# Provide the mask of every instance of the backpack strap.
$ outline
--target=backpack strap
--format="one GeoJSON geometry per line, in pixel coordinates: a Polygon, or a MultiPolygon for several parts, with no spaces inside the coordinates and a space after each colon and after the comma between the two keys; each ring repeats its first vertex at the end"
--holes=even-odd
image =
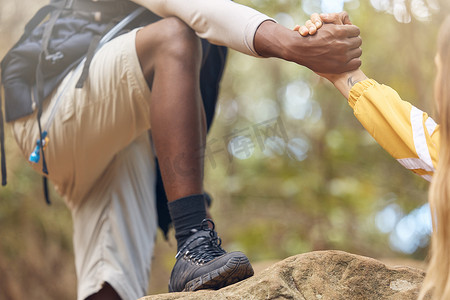
{"type": "MultiPolygon", "coordinates": [[[[124,18],[115,18],[112,20],[102,36],[96,36],[92,41],[86,54],[86,59],[84,63],[83,69],[79,79],[76,85],[76,88],[82,88],[86,79],[87,79],[90,65],[95,54],[97,50],[101,47],[107,42],[118,35],[123,29],[145,12],[148,11],[143,7],[139,7],[124,18]]],[[[151,15],[148,20],[156,21],[157,15],[151,15]]]]}
{"type": "MultiPolygon", "coordinates": [[[[6,161],[5,153],[4,128],[4,123],[2,107],[2,102],[1,89],[0,91],[0,148],[1,162],[0,164],[1,168],[2,186],[4,186],[7,184],[7,180],[6,161]]],[[[0,86],[1,88],[1,84],[0,82],[0,86]]]]}
{"type": "Polygon", "coordinates": [[[38,10],[38,11],[32,18],[25,26],[24,32],[23,34],[18,41],[13,47],[14,48],[19,44],[23,42],[32,32],[50,13],[59,8],[63,8],[63,1],[60,2],[54,3],[53,3],[46,5],[38,10]]]}
{"type": "MultiPolygon", "coordinates": [[[[47,133],[42,130],[41,119],[43,110],[42,107],[44,100],[44,82],[43,62],[52,58],[49,52],[48,48],[54,25],[65,9],[79,10],[84,11],[96,11],[96,9],[101,11],[106,10],[107,13],[116,13],[121,10],[125,11],[126,7],[122,5],[118,8],[111,4],[116,2],[96,2],[84,0],[74,1],[66,0],[63,6],[60,4],[58,8],[52,12],[50,19],[45,26],[42,38],[42,49],[39,58],[36,70],[36,77],[37,104],[38,110],[37,115],[37,119],[39,131],[39,140],[41,144],[40,150],[42,159],[42,172],[44,173],[43,182],[44,194],[47,204],[51,204],[49,197],[48,182],[46,175],[48,175],[48,170],[45,156],[44,145],[45,137],[47,133]],[[101,5],[96,4],[101,3],[101,5]]],[[[92,59],[102,37],[95,37],[91,43],[87,55],[82,74],[77,87],[82,86],[88,74],[88,70],[92,59]]],[[[117,21],[114,19],[108,27],[112,28],[117,21]]],[[[123,3],[120,1],[116,3],[123,3]]]]}
{"type": "MultiPolygon", "coordinates": [[[[66,0],[56,0],[40,9],[25,26],[24,32],[16,44],[11,48],[14,48],[28,38],[34,29],[51,13],[56,10],[60,10],[61,11],[66,8],[67,2],[66,0]]],[[[0,163],[2,182],[2,186],[6,186],[7,182],[6,158],[5,149],[4,123],[2,104],[1,89],[0,92],[0,155],[1,153],[0,163]]],[[[0,87],[2,86],[0,80],[0,87]]],[[[3,59],[2,62],[3,65],[3,59]]]]}
{"type": "Polygon", "coordinates": [[[48,51],[48,48],[53,29],[56,22],[61,15],[67,4],[73,3],[69,0],[65,0],[64,6],[62,5],[57,9],[53,11],[51,15],[49,20],[45,26],[42,39],[42,48],[40,53],[36,70],[36,75],[37,105],[38,110],[37,113],[37,119],[39,131],[39,141],[41,141],[41,145],[40,149],[42,158],[42,172],[45,174],[43,178],[43,182],[44,194],[47,204],[51,203],[49,198],[48,183],[46,175],[48,175],[47,163],[46,163],[44,147],[43,146],[43,141],[45,137],[42,130],[41,119],[42,114],[43,110],[44,94],[44,88],[45,80],[44,82],[43,62],[49,59],[50,55],[48,51]]]}

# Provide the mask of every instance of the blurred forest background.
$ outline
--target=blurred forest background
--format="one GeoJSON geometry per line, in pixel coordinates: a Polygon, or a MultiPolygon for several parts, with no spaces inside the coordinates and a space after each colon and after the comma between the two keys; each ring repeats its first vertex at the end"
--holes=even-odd
{"type": "MultiPolygon", "coordinates": [[[[424,261],[427,255],[431,221],[426,205],[428,182],[404,169],[373,140],[356,120],[345,99],[327,82],[305,68],[275,59],[260,60],[230,50],[214,125],[209,135],[206,159],[206,189],[214,198],[212,210],[225,250],[243,250],[254,263],[280,260],[292,255],[316,250],[337,249],[381,259],[413,259],[424,261]]],[[[396,89],[403,98],[434,116],[433,93],[435,41],[439,25],[449,11],[449,0],[278,0],[240,0],[236,2],[251,6],[273,17],[289,28],[304,23],[312,12],[347,10],[353,23],[360,27],[363,40],[363,70],[371,77],[396,89]]],[[[7,126],[7,154],[9,178],[8,185],[0,190],[0,299],[76,299],[76,284],[72,246],[72,226],[70,214],[63,201],[53,193],[53,204],[48,208],[43,198],[41,177],[32,172],[18,150],[7,126]]],[[[0,53],[2,57],[23,32],[24,24],[45,1],[0,0],[0,53]]],[[[165,292],[176,249],[172,233],[168,243],[160,234],[157,242],[150,286],[150,294],[165,292]]]]}

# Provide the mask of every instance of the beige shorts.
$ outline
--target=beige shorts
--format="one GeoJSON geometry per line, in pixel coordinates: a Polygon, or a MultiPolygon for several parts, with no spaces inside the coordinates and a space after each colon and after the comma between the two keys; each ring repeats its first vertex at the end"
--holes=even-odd
{"type": "MultiPolygon", "coordinates": [[[[74,207],[80,204],[118,152],[123,149],[139,136],[150,129],[150,113],[149,102],[151,94],[141,70],[135,48],[136,30],[117,38],[102,47],[92,60],[88,77],[82,89],[75,89],[81,71],[69,73],[49,101],[45,101],[41,121],[43,129],[48,128],[49,143],[45,153],[49,172],[49,177],[60,194],[66,198],[69,206],[74,207]],[[49,125],[48,122],[58,99],[60,99],[55,116],[49,125]]],[[[35,115],[15,122],[13,126],[14,135],[27,158],[36,146],[39,133],[35,115]]],[[[33,168],[39,172],[43,169],[41,164],[33,164],[33,168]]]]}
{"type": "MultiPolygon", "coordinates": [[[[149,102],[151,94],[142,73],[135,49],[136,30],[110,41],[95,55],[90,67],[89,76],[82,89],[75,89],[81,70],[69,74],[50,98],[45,103],[41,121],[44,129],[48,128],[49,143],[45,153],[49,172],[49,178],[57,190],[65,199],[72,212],[74,227],[74,243],[75,259],[78,281],[78,299],[83,299],[99,290],[104,282],[108,282],[123,299],[136,299],[145,295],[148,284],[150,266],[157,226],[154,183],[155,179],[154,155],[149,139],[150,119],[149,102]]],[[[13,122],[13,132],[18,144],[27,158],[33,150],[39,136],[36,115],[13,122]]],[[[42,164],[33,164],[34,170],[41,172],[42,164]]]]}

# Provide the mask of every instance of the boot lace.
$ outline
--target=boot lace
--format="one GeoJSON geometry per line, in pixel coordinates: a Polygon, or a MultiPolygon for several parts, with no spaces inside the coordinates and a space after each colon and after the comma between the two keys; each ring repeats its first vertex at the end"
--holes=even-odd
{"type": "Polygon", "coordinates": [[[215,230],[215,225],[213,221],[209,219],[202,220],[201,230],[209,232],[209,238],[205,238],[204,236],[198,238],[204,239],[202,241],[190,249],[188,244],[187,246],[188,250],[183,254],[182,251],[179,252],[176,257],[177,259],[182,253],[185,259],[189,260],[194,263],[198,265],[202,265],[216,258],[221,256],[227,252],[221,247],[222,240],[218,236],[215,230]],[[211,224],[211,229],[209,225],[209,224],[211,224]]]}

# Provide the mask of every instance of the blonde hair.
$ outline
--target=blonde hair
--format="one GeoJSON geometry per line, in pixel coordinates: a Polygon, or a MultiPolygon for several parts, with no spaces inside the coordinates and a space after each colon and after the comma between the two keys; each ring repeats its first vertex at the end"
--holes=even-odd
{"type": "Polygon", "coordinates": [[[435,99],[439,114],[440,132],[440,150],[438,163],[429,191],[429,201],[433,224],[433,231],[431,239],[430,260],[426,275],[419,298],[424,300],[427,294],[431,292],[433,300],[442,299],[450,299],[450,16],[445,19],[439,31],[437,50],[438,64],[438,73],[435,84],[435,99]]]}

